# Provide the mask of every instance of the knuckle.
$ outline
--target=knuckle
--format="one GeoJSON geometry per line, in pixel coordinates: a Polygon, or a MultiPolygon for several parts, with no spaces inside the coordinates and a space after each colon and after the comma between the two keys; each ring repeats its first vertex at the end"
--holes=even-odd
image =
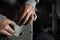
{"type": "Polygon", "coordinates": [[[7,25],[6,27],[5,25],[4,29],[8,29],[7,25]]]}

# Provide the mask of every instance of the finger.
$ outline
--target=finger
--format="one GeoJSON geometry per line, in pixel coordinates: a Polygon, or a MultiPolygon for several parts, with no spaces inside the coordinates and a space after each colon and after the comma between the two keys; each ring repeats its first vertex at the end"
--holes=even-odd
{"type": "Polygon", "coordinates": [[[7,35],[7,36],[11,36],[13,35],[9,33],[5,30],[2,30],[1,33],[7,35]]]}
{"type": "Polygon", "coordinates": [[[8,25],[5,26],[7,27],[3,28],[11,34],[14,34],[16,32],[8,25]]]}
{"type": "Polygon", "coordinates": [[[12,24],[10,25],[14,26],[17,24],[15,22],[8,19],[8,24],[12,24]]]}
{"type": "Polygon", "coordinates": [[[34,19],[33,13],[32,16],[32,23],[34,19]]]}
{"type": "Polygon", "coordinates": [[[34,21],[36,21],[37,17],[36,12],[34,15],[34,21]]]}
{"type": "Polygon", "coordinates": [[[18,22],[18,25],[26,15],[27,13],[27,11],[25,11],[22,15],[18,22]]]}
{"type": "Polygon", "coordinates": [[[27,23],[25,24],[31,24],[29,23],[33,22],[33,16],[31,15],[27,23]]]}
{"type": "Polygon", "coordinates": [[[31,14],[30,12],[29,15],[28,13],[24,19],[23,24],[22,22],[23,26],[28,20],[31,14]]]}

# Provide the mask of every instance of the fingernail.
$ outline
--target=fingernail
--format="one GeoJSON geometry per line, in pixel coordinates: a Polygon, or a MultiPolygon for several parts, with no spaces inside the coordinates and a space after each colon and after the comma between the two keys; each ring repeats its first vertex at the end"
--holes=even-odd
{"type": "Polygon", "coordinates": [[[12,36],[12,34],[9,34],[9,36],[12,36]]]}

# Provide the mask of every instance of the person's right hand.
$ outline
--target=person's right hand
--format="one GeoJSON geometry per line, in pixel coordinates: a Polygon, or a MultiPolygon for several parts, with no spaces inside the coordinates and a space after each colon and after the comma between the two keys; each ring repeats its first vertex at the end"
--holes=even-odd
{"type": "Polygon", "coordinates": [[[15,22],[12,21],[6,18],[1,20],[0,21],[0,34],[3,34],[8,36],[12,36],[15,32],[9,25],[10,24],[14,26],[15,24],[16,26],[15,22]]]}

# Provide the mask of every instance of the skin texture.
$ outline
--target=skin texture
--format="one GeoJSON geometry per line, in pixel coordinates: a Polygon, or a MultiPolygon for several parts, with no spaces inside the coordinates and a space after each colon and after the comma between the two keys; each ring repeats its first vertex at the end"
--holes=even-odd
{"type": "Polygon", "coordinates": [[[13,36],[11,35],[15,33],[15,31],[8,25],[10,24],[14,26],[15,25],[16,25],[14,22],[6,18],[2,20],[0,20],[0,34],[4,34],[8,36],[13,36]]]}
{"type": "Polygon", "coordinates": [[[27,4],[25,5],[24,6],[20,8],[20,13],[22,13],[22,16],[21,14],[20,19],[18,23],[20,23],[22,25],[29,24],[37,19],[37,14],[36,16],[35,9],[30,5],[27,4]]]}
{"type": "MultiPolygon", "coordinates": [[[[36,16],[35,9],[31,6],[26,4],[25,6],[24,4],[24,6],[20,8],[20,12],[22,15],[20,16],[20,20],[19,18],[18,24],[22,25],[29,24],[37,19],[37,14],[36,16]]],[[[12,21],[7,18],[6,18],[2,20],[0,20],[0,34],[4,34],[8,36],[12,36],[15,32],[10,26],[9,24],[13,25],[13,28],[15,24],[16,26],[16,23],[12,21]]]]}

